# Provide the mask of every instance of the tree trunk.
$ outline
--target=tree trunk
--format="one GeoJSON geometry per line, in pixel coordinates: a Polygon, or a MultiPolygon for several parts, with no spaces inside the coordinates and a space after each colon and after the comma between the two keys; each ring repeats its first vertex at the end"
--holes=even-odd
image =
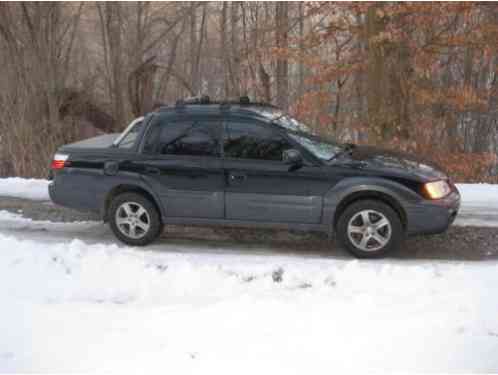
{"type": "Polygon", "coordinates": [[[288,110],[289,101],[288,94],[289,96],[288,73],[288,59],[281,56],[282,51],[288,48],[288,30],[289,26],[288,13],[288,2],[277,2],[275,12],[276,38],[276,45],[279,50],[280,55],[277,59],[276,75],[277,97],[277,105],[284,110],[288,110]]]}
{"type": "Polygon", "coordinates": [[[481,153],[490,152],[495,129],[496,129],[498,121],[498,102],[496,84],[496,78],[493,82],[489,82],[490,73],[497,70],[498,66],[498,57],[496,56],[491,58],[488,64],[480,71],[480,77],[481,87],[489,87],[488,102],[486,108],[478,116],[479,119],[475,131],[474,152],[481,153]]]}
{"type": "Polygon", "coordinates": [[[125,94],[123,78],[124,78],[123,60],[121,31],[122,29],[121,4],[117,2],[105,3],[106,29],[108,40],[108,47],[111,75],[111,96],[113,100],[113,117],[118,127],[125,125],[125,103],[124,94],[125,94]]]}
{"type": "Polygon", "coordinates": [[[367,76],[367,107],[369,126],[369,140],[375,144],[383,136],[385,124],[383,105],[384,92],[383,88],[385,71],[384,72],[385,62],[384,55],[382,50],[382,46],[375,39],[383,29],[382,24],[377,14],[378,5],[374,4],[368,8],[366,16],[366,40],[368,48],[367,57],[368,55],[367,76]]]}
{"type": "Polygon", "coordinates": [[[229,70],[229,61],[227,41],[227,27],[226,29],[227,21],[227,11],[228,3],[223,1],[220,22],[220,59],[222,66],[223,74],[223,78],[224,98],[227,99],[230,97],[229,70]]]}
{"type": "Polygon", "coordinates": [[[196,62],[197,58],[197,16],[196,12],[197,6],[194,1],[191,3],[190,24],[190,60],[190,85],[193,91],[197,94],[199,93],[199,84],[197,76],[197,66],[196,62]]]}
{"type": "Polygon", "coordinates": [[[231,32],[231,73],[232,93],[236,98],[240,97],[240,66],[239,43],[240,41],[238,33],[239,33],[238,22],[238,14],[239,2],[232,2],[230,10],[231,10],[230,16],[231,32]]]}
{"type": "Polygon", "coordinates": [[[298,5],[299,29],[299,66],[298,77],[298,98],[302,97],[304,93],[304,65],[303,61],[304,57],[304,15],[303,2],[299,2],[298,5]]]}

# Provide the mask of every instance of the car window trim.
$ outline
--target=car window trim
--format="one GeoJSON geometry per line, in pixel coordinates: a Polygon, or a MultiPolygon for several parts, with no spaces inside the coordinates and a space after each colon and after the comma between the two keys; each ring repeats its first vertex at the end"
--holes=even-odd
{"type": "Polygon", "coordinates": [[[191,160],[195,161],[200,160],[213,161],[218,161],[221,163],[222,159],[220,157],[214,156],[207,156],[187,155],[165,154],[143,154],[142,157],[148,160],[155,160],[159,161],[164,160],[173,160],[177,159],[184,160],[191,160]]]}
{"type": "MultiPolygon", "coordinates": [[[[140,154],[149,155],[151,154],[146,154],[143,152],[147,139],[155,124],[154,124],[153,120],[157,117],[157,113],[152,113],[149,119],[148,119],[143,131],[140,142],[138,146],[138,153],[140,154]]],[[[155,145],[157,142],[157,138],[154,142],[155,145]]]]}

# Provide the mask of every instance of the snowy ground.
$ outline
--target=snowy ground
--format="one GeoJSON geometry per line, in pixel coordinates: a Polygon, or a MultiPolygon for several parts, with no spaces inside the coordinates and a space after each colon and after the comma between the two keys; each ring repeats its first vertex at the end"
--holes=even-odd
{"type": "Polygon", "coordinates": [[[49,200],[48,190],[49,180],[33,179],[27,179],[15,177],[11,178],[6,178],[0,179],[0,197],[15,197],[36,200],[49,200]]]}
{"type": "MultiPolygon", "coordinates": [[[[0,212],[0,372],[36,371],[40,372],[81,371],[138,372],[165,370],[172,374],[195,373],[209,374],[326,373],[348,370],[485,371],[498,372],[498,261],[473,262],[402,260],[357,261],[349,258],[335,259],[313,250],[305,254],[284,253],[268,248],[235,249],[231,252],[203,243],[184,245],[161,242],[144,250],[116,245],[107,227],[95,222],[77,223],[53,223],[32,221],[12,213],[0,212]]],[[[478,221],[493,225],[498,214],[498,188],[490,185],[461,185],[464,215],[459,224],[470,225],[478,221]]],[[[41,182],[17,180],[8,187],[0,179],[0,195],[20,196],[43,200],[41,182]]]]}

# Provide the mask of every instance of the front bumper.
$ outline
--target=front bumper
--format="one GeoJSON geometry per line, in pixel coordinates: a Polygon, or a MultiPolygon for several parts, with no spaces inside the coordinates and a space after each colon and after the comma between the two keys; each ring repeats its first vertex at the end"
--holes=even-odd
{"type": "Polygon", "coordinates": [[[442,199],[434,200],[424,200],[407,208],[407,235],[428,234],[436,234],[441,233],[447,230],[449,226],[453,223],[458,213],[460,206],[460,195],[457,189],[455,187],[450,194],[442,199]]]}

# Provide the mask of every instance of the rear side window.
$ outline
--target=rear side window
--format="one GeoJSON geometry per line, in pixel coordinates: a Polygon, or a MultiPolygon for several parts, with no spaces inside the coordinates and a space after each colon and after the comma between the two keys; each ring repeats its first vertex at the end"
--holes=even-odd
{"type": "Polygon", "coordinates": [[[143,128],[144,122],[145,121],[141,121],[137,123],[132,127],[132,128],[124,137],[118,144],[118,148],[126,149],[130,149],[134,146],[138,136],[143,128]]]}
{"type": "Polygon", "coordinates": [[[159,139],[157,145],[157,153],[164,155],[208,156],[219,157],[221,152],[220,140],[221,126],[219,122],[215,121],[194,120],[194,121],[171,122],[163,125],[160,130],[159,139]]]}
{"type": "Polygon", "coordinates": [[[224,139],[224,156],[228,158],[253,159],[259,160],[282,161],[282,152],[293,147],[283,136],[264,126],[249,122],[237,121],[228,121],[224,139]]]}

